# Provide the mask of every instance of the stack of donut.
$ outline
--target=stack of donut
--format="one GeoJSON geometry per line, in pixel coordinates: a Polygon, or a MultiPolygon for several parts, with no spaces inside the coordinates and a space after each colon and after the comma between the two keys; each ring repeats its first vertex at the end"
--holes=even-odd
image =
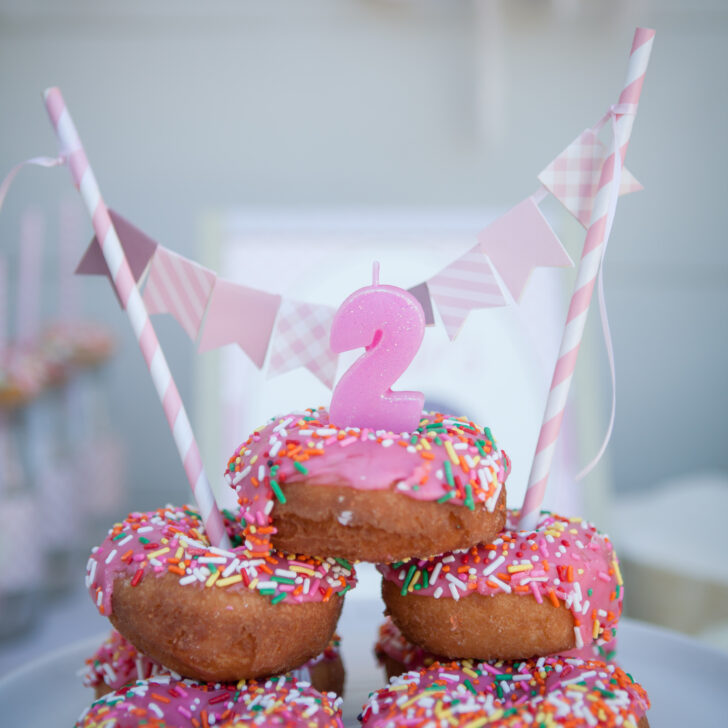
{"type": "Polygon", "coordinates": [[[339,703],[333,694],[310,715],[306,714],[313,689],[342,691],[343,667],[322,677],[320,666],[336,663],[332,640],[345,593],[355,585],[354,561],[376,562],[383,576],[382,592],[390,619],[383,627],[376,649],[391,679],[389,687],[373,694],[361,717],[366,725],[388,725],[428,723],[427,707],[437,692],[436,725],[459,725],[463,691],[480,696],[463,714],[475,727],[512,714],[507,698],[522,707],[527,695],[539,705],[531,711],[545,726],[544,715],[615,715],[615,725],[637,725],[648,706],[644,692],[608,661],[611,655],[622,598],[620,571],[609,540],[583,521],[544,514],[534,532],[517,531],[517,513],[507,512],[505,484],[511,463],[490,432],[465,418],[425,412],[416,430],[405,434],[335,425],[323,407],[276,418],[253,434],[231,455],[224,477],[237,494],[240,512],[224,514],[233,549],[220,549],[209,544],[198,514],[189,507],[166,507],[150,513],[133,513],[114,527],[90,558],[86,581],[95,604],[118,631],[88,663],[85,680],[100,696],[77,725],[136,725],[123,716],[141,715],[161,726],[213,725],[206,710],[217,701],[226,708],[215,714],[214,724],[243,725],[255,701],[271,710],[264,724],[298,725],[291,710],[302,707],[303,725],[340,725],[339,703]],[[516,696],[504,676],[510,681],[527,691],[516,696]],[[572,700],[577,680],[583,701],[572,700]],[[182,701],[171,721],[169,705],[182,701]],[[619,694],[610,704],[606,693],[619,694]]]}

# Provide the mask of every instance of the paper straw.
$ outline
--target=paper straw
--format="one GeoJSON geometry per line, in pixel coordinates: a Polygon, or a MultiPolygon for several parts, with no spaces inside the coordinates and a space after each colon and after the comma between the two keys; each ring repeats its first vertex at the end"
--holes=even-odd
{"type": "Polygon", "coordinates": [[[147,365],[171,430],[206,531],[213,545],[228,548],[229,544],[222,518],[206,475],[188,417],[128,263],[75,127],[59,89],[51,88],[44,92],[45,104],[52,123],[63,149],[68,150],[70,171],[74,182],[82,197],[123,307],[126,311],[147,365]]]}
{"type": "Polygon", "coordinates": [[[45,223],[42,212],[37,207],[29,207],[22,212],[20,227],[20,250],[17,305],[17,320],[16,337],[21,343],[28,344],[34,342],[39,332],[42,266],[45,223]]]}
{"type": "Polygon", "coordinates": [[[534,528],[538,519],[561,425],[595,283],[601,266],[603,250],[607,240],[610,206],[613,196],[613,183],[618,184],[619,180],[615,178],[615,152],[619,153],[622,163],[625,157],[655,34],[651,29],[638,28],[635,33],[628,68],[627,78],[616,109],[616,125],[608,156],[603,164],[575,284],[554,372],[522,509],[519,527],[524,531],[534,528]],[[631,113],[620,114],[619,107],[631,109],[631,113]]]}

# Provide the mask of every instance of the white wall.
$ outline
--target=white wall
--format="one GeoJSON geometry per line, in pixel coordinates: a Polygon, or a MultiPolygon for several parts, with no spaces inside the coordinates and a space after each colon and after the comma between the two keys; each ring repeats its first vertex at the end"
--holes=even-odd
{"type": "MultiPolygon", "coordinates": [[[[611,450],[615,480],[620,490],[648,486],[664,476],[706,466],[728,467],[725,322],[728,311],[728,247],[723,242],[728,216],[725,200],[728,6],[718,0],[643,2],[475,2],[316,0],[312,2],[109,2],[0,0],[0,171],[19,160],[54,150],[55,143],[39,97],[43,88],[57,83],[65,94],[108,202],[166,245],[195,257],[200,216],[211,207],[510,206],[535,189],[535,175],[581,130],[595,121],[620,91],[634,26],[656,27],[657,37],[627,163],[647,189],[620,202],[605,273],[618,367],[618,413],[611,450]]],[[[163,499],[178,500],[183,474],[143,363],[126,324],[104,282],[83,281],[88,311],[117,327],[125,347],[112,369],[110,388],[118,428],[130,442],[135,507],[155,506],[163,499]]],[[[74,195],[66,170],[22,172],[0,217],[0,248],[12,256],[20,211],[33,200],[48,212],[51,244],[58,199],[74,195]]],[[[193,348],[175,323],[160,319],[158,329],[186,402],[192,403],[193,348]]]]}

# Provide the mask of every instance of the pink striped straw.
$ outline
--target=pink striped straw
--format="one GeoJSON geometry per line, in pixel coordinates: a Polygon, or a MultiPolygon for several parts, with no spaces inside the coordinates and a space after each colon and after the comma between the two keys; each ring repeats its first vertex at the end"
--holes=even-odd
{"type": "Polygon", "coordinates": [[[609,234],[608,229],[616,199],[614,184],[619,184],[619,175],[615,175],[615,163],[623,162],[627,149],[655,34],[654,30],[638,28],[635,33],[628,68],[627,78],[614,113],[616,119],[610,152],[603,165],[575,284],[552,381],[522,509],[519,528],[523,530],[534,529],[538,519],[561,425],[595,283],[601,266],[604,248],[609,234]],[[619,160],[614,159],[619,150],[619,160]]]}
{"type": "Polygon", "coordinates": [[[59,89],[51,88],[44,92],[45,105],[61,145],[68,153],[69,166],[74,183],[81,195],[92,221],[93,227],[123,306],[126,310],[165,413],[206,531],[212,544],[224,548],[230,547],[222,518],[206,475],[188,417],[128,263],[75,127],[59,89]]]}

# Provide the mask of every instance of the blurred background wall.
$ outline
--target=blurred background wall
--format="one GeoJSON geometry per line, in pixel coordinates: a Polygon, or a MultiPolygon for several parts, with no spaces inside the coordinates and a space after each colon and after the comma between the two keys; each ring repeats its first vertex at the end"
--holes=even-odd
{"type": "MultiPolygon", "coordinates": [[[[23,159],[55,150],[55,141],[39,95],[47,85],[61,86],[108,202],[163,244],[193,258],[198,256],[199,223],[206,211],[219,208],[394,207],[412,208],[509,207],[536,189],[535,175],[618,96],[635,25],[658,29],[627,164],[647,189],[620,202],[604,275],[618,367],[618,407],[610,469],[619,492],[649,487],[663,478],[701,468],[726,469],[728,274],[725,119],[728,99],[728,6],[719,0],[479,1],[316,0],[301,2],[82,1],[0,0],[0,171],[23,159]]],[[[129,444],[130,507],[145,508],[178,499],[184,476],[143,361],[126,322],[104,280],[83,280],[86,311],[116,329],[123,346],[112,367],[109,387],[116,427],[129,444]]],[[[0,216],[0,247],[13,260],[21,211],[32,200],[48,214],[48,249],[53,250],[53,220],[59,199],[76,199],[66,169],[22,171],[0,216]]],[[[186,403],[192,408],[196,354],[180,327],[163,316],[156,325],[186,403]]]]}

